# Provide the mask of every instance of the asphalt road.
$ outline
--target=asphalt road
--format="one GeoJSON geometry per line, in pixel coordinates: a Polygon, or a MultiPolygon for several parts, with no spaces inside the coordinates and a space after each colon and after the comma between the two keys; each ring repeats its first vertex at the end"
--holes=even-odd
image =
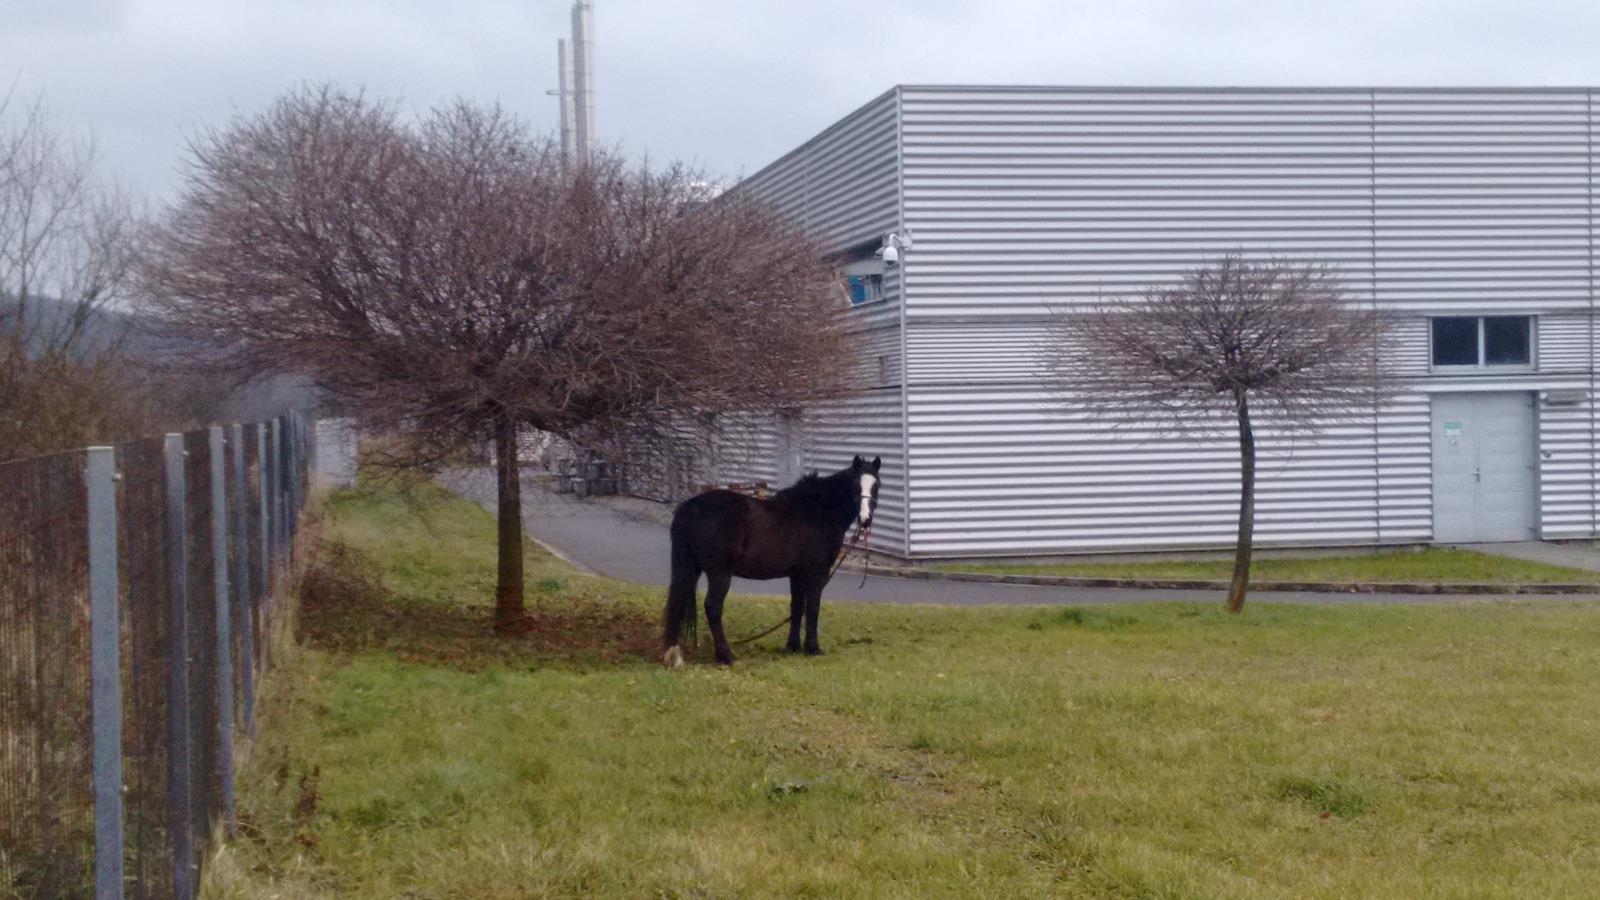
{"type": "MultiPolygon", "coordinates": [[[[608,577],[641,584],[665,586],[669,575],[669,546],[664,507],[644,501],[583,499],[554,493],[530,481],[524,489],[524,524],[529,535],[581,567],[608,577]]],[[[1098,604],[1156,601],[1219,602],[1223,596],[1217,591],[1061,587],[938,581],[870,575],[840,571],[823,594],[828,601],[985,605],[1098,604]]],[[[1251,602],[1301,603],[1333,605],[1400,603],[1450,604],[1487,601],[1576,600],[1573,595],[1439,595],[1273,592],[1251,592],[1251,602]]],[[[441,479],[446,486],[492,510],[496,507],[493,475],[484,469],[451,473],[441,479]]],[[[788,580],[756,581],[735,578],[732,594],[788,597],[788,580]]]]}

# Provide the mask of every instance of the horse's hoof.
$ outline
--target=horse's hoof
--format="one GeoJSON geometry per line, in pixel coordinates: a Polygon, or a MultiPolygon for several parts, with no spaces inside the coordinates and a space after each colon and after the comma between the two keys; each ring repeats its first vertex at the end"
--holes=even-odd
{"type": "Polygon", "coordinates": [[[716,654],[716,661],[719,665],[726,666],[732,666],[735,661],[735,656],[730,652],[716,654]]]}
{"type": "Polygon", "coordinates": [[[813,646],[805,648],[806,655],[811,656],[819,656],[824,655],[824,651],[819,646],[813,646]]]}
{"type": "Polygon", "coordinates": [[[684,657],[680,647],[675,645],[666,650],[663,656],[663,662],[664,666],[670,669],[675,669],[684,665],[684,657]]]}
{"type": "Polygon", "coordinates": [[[801,644],[798,641],[786,644],[785,650],[789,653],[799,653],[801,650],[801,644]]]}

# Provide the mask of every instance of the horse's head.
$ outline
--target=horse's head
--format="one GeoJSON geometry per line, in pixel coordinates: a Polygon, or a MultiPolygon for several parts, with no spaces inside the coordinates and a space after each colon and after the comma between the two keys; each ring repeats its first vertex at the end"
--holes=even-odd
{"type": "Polygon", "coordinates": [[[878,476],[881,465],[881,457],[876,457],[868,464],[860,455],[856,455],[853,460],[851,470],[854,480],[856,502],[858,511],[856,519],[857,526],[861,528],[870,527],[877,504],[880,484],[878,476]]]}

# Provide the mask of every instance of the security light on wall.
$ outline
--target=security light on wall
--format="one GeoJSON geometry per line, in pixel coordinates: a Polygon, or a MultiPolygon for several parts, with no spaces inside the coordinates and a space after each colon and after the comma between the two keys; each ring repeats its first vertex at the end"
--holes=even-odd
{"type": "Polygon", "coordinates": [[[874,254],[883,260],[886,269],[896,267],[900,264],[900,256],[902,252],[912,248],[912,236],[909,229],[903,234],[892,232],[885,235],[882,247],[874,254]]]}

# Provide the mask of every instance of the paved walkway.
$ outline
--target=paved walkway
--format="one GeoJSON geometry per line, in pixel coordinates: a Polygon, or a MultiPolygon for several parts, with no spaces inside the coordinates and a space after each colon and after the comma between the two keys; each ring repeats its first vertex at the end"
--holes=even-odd
{"type": "Polygon", "coordinates": [[[1453,545],[1461,549],[1527,561],[1590,571],[1600,571],[1600,551],[1593,546],[1582,544],[1564,544],[1530,541],[1528,542],[1472,544],[1453,545]]]}
{"type": "MultiPolygon", "coordinates": [[[[669,575],[669,542],[666,525],[669,513],[663,505],[629,498],[590,500],[557,494],[530,480],[524,486],[524,523],[529,534],[570,561],[605,576],[634,583],[665,586],[669,575]]],[[[1215,591],[1060,587],[918,580],[874,575],[866,578],[841,570],[827,587],[824,597],[830,601],[925,603],[960,605],[1016,605],[1108,603],[1156,601],[1220,602],[1221,594],[1215,591]]],[[[1549,600],[1574,601],[1573,595],[1453,595],[1347,594],[1263,591],[1250,593],[1250,601],[1325,604],[1430,603],[1549,600]]],[[[447,487],[493,511],[496,506],[494,477],[488,470],[461,470],[440,478],[447,487]]],[[[734,579],[732,594],[788,596],[788,580],[760,581],[734,579]]]]}

